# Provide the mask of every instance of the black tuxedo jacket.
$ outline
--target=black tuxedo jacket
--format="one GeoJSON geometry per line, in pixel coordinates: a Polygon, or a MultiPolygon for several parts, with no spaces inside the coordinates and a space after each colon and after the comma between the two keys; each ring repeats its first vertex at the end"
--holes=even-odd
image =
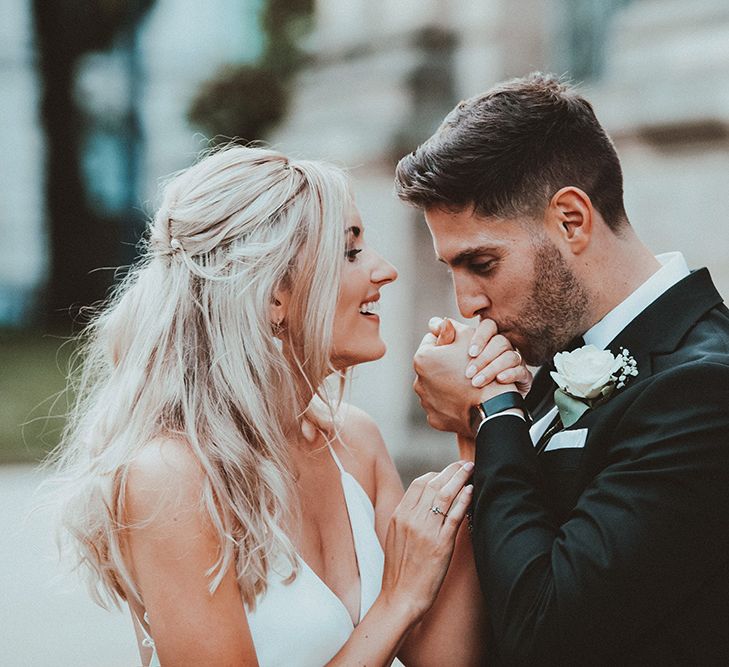
{"type": "MultiPolygon", "coordinates": [[[[477,569],[490,614],[489,665],[541,665],[690,666],[729,665],[729,315],[705,268],[674,285],[635,319],[607,347],[616,355],[624,346],[636,360],[639,373],[604,404],[585,413],[570,429],[588,429],[585,447],[536,453],[524,420],[509,414],[485,422],[477,436],[473,533],[477,569]]],[[[556,385],[541,371],[528,398],[532,407],[543,404],[556,385]]]]}

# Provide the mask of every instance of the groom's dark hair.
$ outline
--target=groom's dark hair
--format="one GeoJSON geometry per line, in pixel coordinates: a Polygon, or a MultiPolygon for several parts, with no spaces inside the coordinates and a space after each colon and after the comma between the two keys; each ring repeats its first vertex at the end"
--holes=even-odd
{"type": "Polygon", "coordinates": [[[563,187],[571,185],[584,190],[609,227],[614,231],[627,222],[623,201],[623,184],[621,166],[612,142],[596,118],[592,106],[571,87],[553,75],[535,73],[503,83],[482,94],[461,102],[450,112],[434,135],[410,154],[402,158],[396,167],[396,192],[401,199],[417,207],[460,211],[470,207],[480,216],[510,217],[541,215],[553,194],[563,187]]]}

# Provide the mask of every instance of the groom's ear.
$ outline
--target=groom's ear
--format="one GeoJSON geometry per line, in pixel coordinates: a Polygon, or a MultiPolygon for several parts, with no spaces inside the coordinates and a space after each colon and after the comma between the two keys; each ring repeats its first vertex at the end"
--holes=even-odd
{"type": "Polygon", "coordinates": [[[582,253],[588,246],[593,230],[596,213],[587,194],[579,188],[572,186],[567,186],[556,192],[550,201],[547,212],[545,221],[549,235],[568,247],[571,253],[576,255],[582,253]]]}

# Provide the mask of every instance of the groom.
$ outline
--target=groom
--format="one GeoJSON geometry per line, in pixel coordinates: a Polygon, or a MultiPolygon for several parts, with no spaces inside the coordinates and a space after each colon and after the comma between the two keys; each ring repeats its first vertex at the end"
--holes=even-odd
{"type": "Polygon", "coordinates": [[[478,572],[490,616],[490,627],[483,630],[493,665],[729,666],[729,314],[706,269],[690,272],[680,252],[654,257],[636,236],[624,211],[621,168],[614,147],[585,99],[554,78],[536,73],[460,103],[428,141],[400,161],[397,170],[398,195],[424,211],[438,258],[450,267],[461,316],[482,319],[478,335],[487,334],[472,350],[471,329],[460,328],[453,344],[437,345],[427,337],[416,355],[416,388],[433,427],[456,432],[475,455],[473,541],[478,572]],[[531,365],[542,365],[524,402],[514,386],[492,381],[500,369],[492,364],[474,377],[474,369],[497,357],[511,343],[531,365]]]}

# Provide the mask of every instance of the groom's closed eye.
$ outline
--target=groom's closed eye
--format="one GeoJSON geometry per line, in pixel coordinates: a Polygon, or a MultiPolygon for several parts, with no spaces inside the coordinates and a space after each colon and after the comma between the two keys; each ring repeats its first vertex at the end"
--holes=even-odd
{"type": "Polygon", "coordinates": [[[493,270],[497,264],[497,260],[491,260],[483,262],[471,262],[467,265],[469,270],[482,275],[486,274],[493,270]]]}
{"type": "Polygon", "coordinates": [[[491,246],[478,246],[465,249],[455,255],[452,259],[448,260],[439,256],[437,260],[447,264],[453,269],[464,266],[473,271],[487,271],[493,269],[501,254],[498,249],[491,246]]]}

